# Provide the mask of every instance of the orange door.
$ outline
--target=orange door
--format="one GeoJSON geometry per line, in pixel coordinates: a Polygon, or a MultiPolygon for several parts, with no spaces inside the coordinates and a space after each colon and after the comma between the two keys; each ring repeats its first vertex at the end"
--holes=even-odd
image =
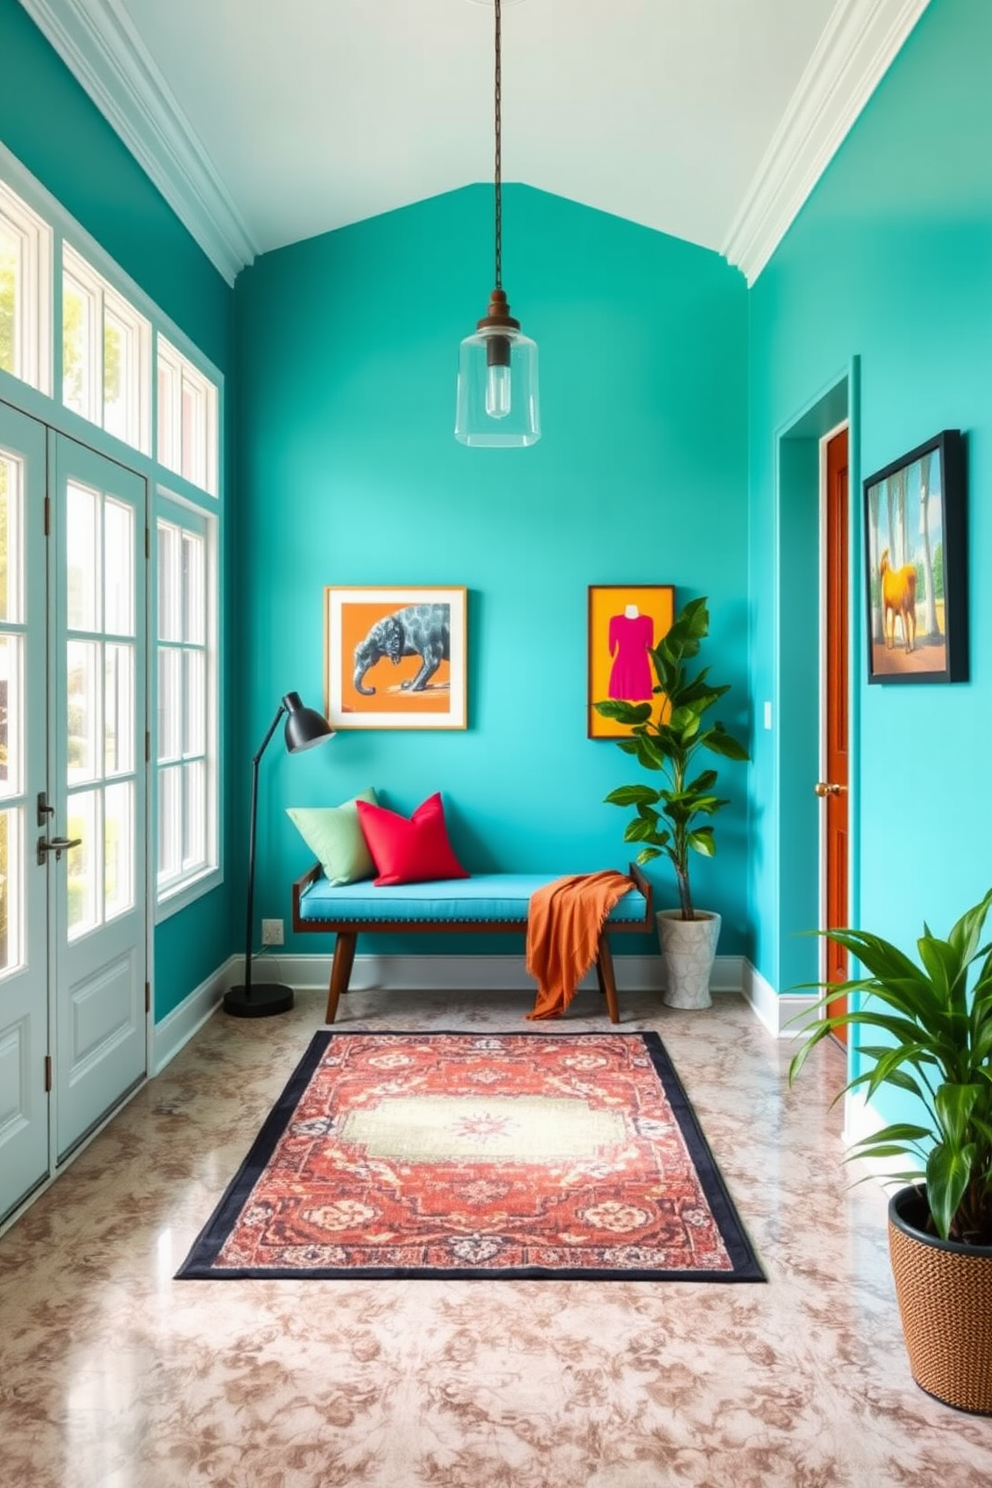
{"type": "MultiPolygon", "coordinates": [[[[845,927],[849,924],[848,880],[848,628],[848,433],[846,428],[827,441],[825,590],[826,594],[826,691],[824,717],[824,752],[825,780],[818,785],[825,813],[825,929],[845,927]]],[[[827,940],[825,979],[839,984],[848,978],[848,955],[843,948],[827,940]]],[[[837,998],[828,1005],[831,1016],[846,1012],[846,998],[837,998]]],[[[846,1026],[836,1036],[846,1045],[846,1026]]]]}

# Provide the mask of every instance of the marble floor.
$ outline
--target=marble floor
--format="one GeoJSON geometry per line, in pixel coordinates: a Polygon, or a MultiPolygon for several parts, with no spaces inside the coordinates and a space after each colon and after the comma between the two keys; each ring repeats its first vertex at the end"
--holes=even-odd
{"type": "MultiPolygon", "coordinates": [[[[844,1069],[837,1049],[819,1049],[795,1089],[786,1088],[789,1046],[772,1041],[740,998],[722,994],[707,1012],[673,1012],[646,994],[621,996],[625,1030],[656,1027],[672,1055],[767,1271],[768,1285],[676,1283],[174,1281],[179,1265],[322,1017],[322,997],[304,992],[291,1015],[254,1023],[216,1016],[0,1240],[0,1483],[5,1488],[352,1488],[655,1488],[666,1484],[743,1488],[832,1488],[836,1485],[967,1488],[992,1482],[992,1420],[955,1413],[924,1395],[909,1377],[885,1250],[885,1195],[873,1181],[852,1188],[852,1169],[841,1164],[840,1111],[829,1104],[844,1069]]],[[[342,1027],[521,1030],[528,998],[511,994],[354,993],[342,1008],[342,1027]]],[[[595,994],[582,993],[561,1030],[594,1027],[595,994]]]]}

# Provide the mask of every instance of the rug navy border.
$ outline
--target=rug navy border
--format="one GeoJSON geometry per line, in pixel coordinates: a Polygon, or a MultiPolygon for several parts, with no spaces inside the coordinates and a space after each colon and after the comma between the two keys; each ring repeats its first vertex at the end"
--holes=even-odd
{"type": "MultiPolygon", "coordinates": [[[[664,1281],[736,1283],[767,1281],[688,1096],[659,1035],[655,1031],[608,1032],[609,1037],[642,1040],[683,1137],[730,1260],[731,1271],[701,1270],[558,1268],[527,1266],[496,1268],[352,1267],[348,1268],[250,1267],[222,1268],[214,1264],[247,1199],[272,1156],[310,1080],[333,1039],[357,1037],[479,1037],[476,1032],[435,1030],[411,1031],[362,1029],[345,1031],[323,1030],[317,1032],[262,1126],[240,1168],[190,1250],[175,1279],[223,1280],[228,1279],[340,1280],[381,1279],[664,1281]]],[[[602,1038],[604,1034],[584,1030],[560,1035],[512,1030],[513,1038],[602,1038]]],[[[511,1031],[501,1029],[494,1037],[511,1036],[511,1031]]]]}

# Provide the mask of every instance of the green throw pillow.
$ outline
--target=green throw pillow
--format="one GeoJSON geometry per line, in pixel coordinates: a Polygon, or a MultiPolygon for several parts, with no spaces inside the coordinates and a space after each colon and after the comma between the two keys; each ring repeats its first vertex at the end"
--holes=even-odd
{"type": "Polygon", "coordinates": [[[375,790],[370,788],[337,807],[286,808],[287,813],[311,850],[318,859],[329,882],[334,885],[342,885],[373,877],[375,866],[364,837],[357,813],[356,800],[377,804],[375,790]]]}

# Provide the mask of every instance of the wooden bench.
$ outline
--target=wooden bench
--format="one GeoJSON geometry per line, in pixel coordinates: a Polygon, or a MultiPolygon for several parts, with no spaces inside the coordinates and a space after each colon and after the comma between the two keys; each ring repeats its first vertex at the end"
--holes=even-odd
{"type": "MultiPolygon", "coordinates": [[[[525,933],[531,893],[562,875],[493,873],[461,879],[378,888],[368,881],[341,886],[329,885],[318,863],[293,884],[293,931],[336,935],[329,985],[325,1022],[333,1023],[341,995],[348,991],[359,934],[458,933],[525,933]]],[[[628,873],[634,887],[617,902],[600,935],[596,960],[597,979],[613,1024],[620,1021],[609,934],[615,932],[654,932],[652,887],[634,863],[628,873]]]]}

